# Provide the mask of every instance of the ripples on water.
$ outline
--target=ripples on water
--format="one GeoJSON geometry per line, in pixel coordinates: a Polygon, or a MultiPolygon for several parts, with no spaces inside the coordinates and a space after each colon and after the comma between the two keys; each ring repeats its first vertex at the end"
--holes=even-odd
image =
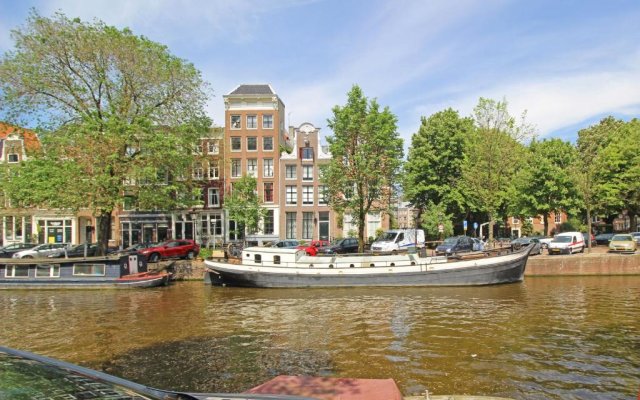
{"type": "Polygon", "coordinates": [[[640,278],[593,278],[529,278],[522,284],[469,288],[269,289],[212,288],[197,282],[178,284],[168,288],[139,291],[0,291],[0,344],[40,353],[105,371],[152,386],[193,391],[243,391],[281,373],[395,379],[404,394],[415,394],[427,389],[436,394],[481,394],[527,399],[632,399],[640,389],[640,278]]]}

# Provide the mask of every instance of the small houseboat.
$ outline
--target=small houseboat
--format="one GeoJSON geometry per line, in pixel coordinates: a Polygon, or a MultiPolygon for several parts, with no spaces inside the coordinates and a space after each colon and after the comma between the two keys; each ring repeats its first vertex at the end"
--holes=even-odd
{"type": "Polygon", "coordinates": [[[380,255],[376,254],[312,256],[307,255],[304,250],[257,247],[243,249],[241,259],[213,259],[205,261],[205,282],[214,285],[222,285],[252,287],[342,287],[365,286],[461,286],[488,285],[517,282],[522,281],[531,245],[516,251],[504,249],[492,252],[479,252],[458,258],[442,256],[436,257],[422,257],[418,254],[398,254],[380,255]]]}
{"type": "Polygon", "coordinates": [[[43,289],[76,288],[88,289],[109,288],[144,288],[160,286],[168,284],[170,276],[167,272],[148,272],[146,260],[143,256],[133,255],[125,255],[123,256],[111,256],[61,259],[55,258],[25,259],[0,259],[0,289],[43,289]]]}

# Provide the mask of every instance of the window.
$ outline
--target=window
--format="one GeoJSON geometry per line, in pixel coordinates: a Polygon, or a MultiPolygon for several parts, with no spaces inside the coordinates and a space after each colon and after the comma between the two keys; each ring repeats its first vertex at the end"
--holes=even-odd
{"type": "Polygon", "coordinates": [[[291,205],[296,205],[297,203],[297,187],[295,186],[286,186],[286,204],[291,205]]]}
{"type": "Polygon", "coordinates": [[[297,166],[295,165],[286,165],[285,168],[285,179],[296,179],[297,166]]]}
{"type": "Polygon", "coordinates": [[[512,222],[515,226],[515,224],[520,224],[520,219],[517,217],[512,217],[512,222]]]}
{"type": "Polygon", "coordinates": [[[250,151],[257,151],[257,137],[247,137],[247,150],[250,151]]]}
{"type": "Polygon", "coordinates": [[[241,177],[242,173],[241,168],[241,160],[239,159],[232,159],[231,162],[231,176],[235,178],[240,177],[241,177]]]}
{"type": "Polygon", "coordinates": [[[272,235],[274,232],[274,210],[268,210],[264,218],[264,234],[268,235],[272,235]]]}
{"type": "Polygon", "coordinates": [[[105,264],[74,264],[73,269],[73,276],[105,276],[105,264]]]}
{"type": "Polygon", "coordinates": [[[313,212],[304,212],[303,215],[302,234],[302,238],[305,239],[312,239],[313,233],[313,212]]]}
{"type": "Polygon", "coordinates": [[[263,177],[273,177],[274,175],[274,170],[273,159],[263,159],[263,177]]]}
{"type": "Polygon", "coordinates": [[[256,129],[257,127],[257,116],[255,115],[247,115],[247,129],[256,129]]]}
{"type": "Polygon", "coordinates": [[[268,202],[270,203],[274,201],[273,196],[273,183],[271,182],[265,182],[264,185],[264,202],[268,202]]]}
{"type": "Polygon", "coordinates": [[[199,143],[194,145],[194,154],[198,154],[198,155],[202,154],[203,150],[203,146],[202,143],[199,143]]]}
{"type": "Polygon", "coordinates": [[[303,200],[302,204],[305,205],[313,205],[314,201],[313,194],[314,190],[313,186],[303,186],[302,189],[303,200]]]}
{"type": "Polygon", "coordinates": [[[562,215],[559,213],[558,213],[554,215],[555,219],[555,224],[560,224],[562,222],[561,217],[562,215]]]}
{"type": "Polygon", "coordinates": [[[231,129],[241,129],[241,116],[239,115],[231,115],[231,129]]]}
{"type": "Polygon", "coordinates": [[[123,210],[126,211],[131,211],[136,210],[137,206],[137,201],[135,197],[131,196],[124,196],[123,201],[123,210]]]}
{"type": "Polygon", "coordinates": [[[313,148],[309,147],[304,147],[302,148],[301,149],[301,156],[302,160],[313,160],[313,148]]]}
{"type": "Polygon", "coordinates": [[[257,177],[257,159],[248,159],[247,162],[247,175],[253,177],[257,177]]]}
{"type": "Polygon", "coordinates": [[[204,177],[204,171],[201,163],[197,162],[198,163],[194,163],[193,168],[193,178],[196,179],[203,179],[204,177]]]}
{"type": "Polygon", "coordinates": [[[61,277],[60,276],[60,269],[59,265],[37,265],[36,268],[36,278],[61,277]]]}
{"type": "Polygon", "coordinates": [[[263,138],[263,151],[272,151],[273,149],[273,137],[269,136],[263,138]]]}
{"type": "Polygon", "coordinates": [[[6,265],[5,273],[5,277],[9,278],[25,278],[29,277],[29,266],[27,265],[6,265]]]}
{"type": "Polygon", "coordinates": [[[231,137],[231,151],[241,151],[241,138],[239,137],[231,137]]]}
{"type": "Polygon", "coordinates": [[[208,174],[208,178],[211,180],[215,179],[219,179],[219,169],[218,162],[216,161],[211,161],[209,164],[208,174]]]}
{"type": "Polygon", "coordinates": [[[296,222],[297,214],[294,212],[286,212],[286,227],[285,232],[287,240],[288,239],[295,239],[296,237],[296,222]]]}
{"type": "Polygon", "coordinates": [[[305,165],[301,168],[303,168],[303,181],[313,181],[313,165],[305,165]]]}
{"type": "Polygon", "coordinates": [[[8,163],[16,163],[19,161],[19,157],[18,154],[14,153],[10,153],[8,154],[7,155],[7,159],[8,163]]]}
{"type": "Polygon", "coordinates": [[[213,140],[215,141],[209,141],[208,144],[208,153],[211,154],[219,154],[219,141],[217,140],[213,140]]]}
{"type": "Polygon", "coordinates": [[[321,205],[326,205],[327,203],[327,199],[328,195],[327,190],[327,186],[323,185],[318,187],[318,192],[319,190],[318,197],[318,204],[321,205]]]}
{"type": "Polygon", "coordinates": [[[272,129],[273,127],[273,115],[267,114],[269,115],[264,115],[262,116],[263,124],[263,129],[272,129]]]}
{"type": "Polygon", "coordinates": [[[219,207],[220,205],[219,192],[219,188],[208,188],[208,206],[211,207],[219,207]]]}

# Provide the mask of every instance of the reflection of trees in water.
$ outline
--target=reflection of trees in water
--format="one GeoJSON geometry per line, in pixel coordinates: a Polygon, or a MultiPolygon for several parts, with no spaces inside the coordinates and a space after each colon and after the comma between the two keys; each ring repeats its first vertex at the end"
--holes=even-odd
{"type": "Polygon", "coordinates": [[[222,338],[201,337],[155,345],[135,350],[95,367],[111,374],[142,384],[162,389],[195,392],[241,392],[258,385],[278,375],[303,375],[324,376],[333,375],[332,361],[327,353],[310,350],[300,351],[271,347],[257,338],[245,335],[222,338]]]}

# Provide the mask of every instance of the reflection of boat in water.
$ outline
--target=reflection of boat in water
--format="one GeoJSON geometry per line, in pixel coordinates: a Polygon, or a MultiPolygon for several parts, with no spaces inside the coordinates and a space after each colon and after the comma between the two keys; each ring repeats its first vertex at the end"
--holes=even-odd
{"type": "Polygon", "coordinates": [[[422,257],[417,254],[373,255],[352,255],[308,256],[303,250],[250,247],[243,250],[241,259],[213,259],[205,261],[205,282],[215,285],[223,285],[253,287],[343,287],[366,286],[464,286],[487,285],[517,282],[522,281],[527,260],[531,246],[514,251],[504,249],[493,252],[479,252],[459,257],[422,257]]]}
{"type": "Polygon", "coordinates": [[[120,257],[115,256],[59,259],[55,258],[37,259],[0,259],[0,289],[64,289],[71,288],[90,289],[113,288],[123,289],[134,288],[146,288],[160,286],[168,284],[170,276],[167,272],[151,272],[147,271],[146,259],[137,255],[125,255],[120,257]]]}
{"type": "MultiPolygon", "coordinates": [[[[0,398],[14,398],[35,399],[54,398],[85,399],[94,398],[132,400],[230,400],[234,399],[253,400],[329,400],[333,399],[350,400],[399,400],[403,399],[393,379],[361,379],[295,376],[279,376],[243,393],[229,394],[203,393],[183,393],[152,388],[111,375],[58,360],[0,346],[0,398]]],[[[442,400],[449,399],[464,400],[499,399],[474,396],[428,396],[432,400],[442,400]]]]}

